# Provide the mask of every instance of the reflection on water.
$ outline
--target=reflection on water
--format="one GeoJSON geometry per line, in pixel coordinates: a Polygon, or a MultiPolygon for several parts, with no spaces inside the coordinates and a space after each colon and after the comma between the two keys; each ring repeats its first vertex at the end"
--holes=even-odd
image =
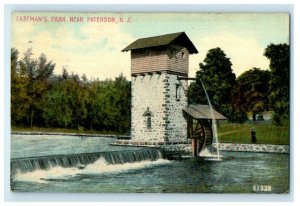
{"type": "MultiPolygon", "coordinates": [[[[146,160],[138,162],[119,164],[111,164],[101,157],[93,163],[66,168],[58,166],[53,167],[46,170],[37,170],[30,172],[19,173],[12,179],[11,184],[12,190],[17,191],[52,192],[148,192],[213,193],[251,193],[254,185],[270,185],[272,188],[272,193],[285,193],[289,188],[289,156],[285,154],[255,153],[232,152],[222,152],[223,160],[218,162],[206,161],[202,158],[188,158],[180,160],[166,160],[159,158],[156,161],[146,160]]],[[[96,144],[104,146],[97,149],[103,152],[103,148],[115,150],[115,147],[109,146],[106,138],[103,139],[99,138],[93,140],[103,142],[96,144]]],[[[56,141],[66,141],[64,137],[56,138],[56,141]]],[[[76,144],[72,141],[68,143],[73,147],[76,144]]],[[[53,148],[49,148],[47,153],[51,153],[53,148]]],[[[51,141],[48,137],[42,141],[51,141]]],[[[38,141],[39,146],[44,144],[38,141]]],[[[72,147],[67,149],[72,152],[72,147]]],[[[23,138],[26,144],[27,139],[23,138]]],[[[19,152],[13,151],[16,155],[19,152]]]]}

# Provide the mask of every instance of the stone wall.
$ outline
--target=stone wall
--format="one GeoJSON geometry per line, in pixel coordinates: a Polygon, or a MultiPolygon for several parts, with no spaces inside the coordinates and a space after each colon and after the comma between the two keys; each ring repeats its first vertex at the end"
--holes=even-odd
{"type": "Polygon", "coordinates": [[[182,141],[187,140],[187,122],[184,117],[182,109],[187,106],[187,81],[183,80],[179,81],[176,75],[163,72],[160,75],[155,73],[142,76],[140,75],[132,78],[132,119],[131,126],[132,124],[131,132],[132,140],[145,142],[146,141],[150,142],[155,141],[155,142],[182,141]],[[148,128],[147,122],[148,114],[151,119],[151,128],[148,128]]]}
{"type": "Polygon", "coordinates": [[[169,141],[174,142],[183,141],[187,140],[187,121],[183,113],[182,109],[187,107],[187,89],[188,87],[187,80],[183,80],[179,81],[177,78],[177,75],[168,74],[166,78],[166,83],[167,91],[165,96],[166,102],[166,123],[167,137],[169,141]]]}
{"type": "MultiPolygon", "coordinates": [[[[219,146],[219,150],[222,151],[227,151],[246,152],[261,152],[280,153],[289,153],[289,145],[280,145],[262,144],[243,144],[225,143],[220,143],[219,146]]],[[[215,144],[214,145],[215,147],[215,144]]]]}
{"type": "Polygon", "coordinates": [[[138,141],[159,141],[163,142],[165,140],[166,128],[165,121],[166,117],[165,106],[165,82],[167,74],[164,73],[160,74],[147,75],[143,76],[132,77],[132,104],[131,111],[132,116],[131,121],[131,135],[133,140],[138,141]],[[151,114],[151,128],[147,128],[147,116],[144,115],[148,112],[148,107],[151,114]]]}
{"type": "MultiPolygon", "coordinates": [[[[191,141],[190,143],[189,141],[177,142],[176,144],[161,142],[137,142],[133,140],[116,140],[116,142],[110,145],[134,146],[149,147],[160,148],[165,156],[180,155],[178,156],[187,155],[192,155],[191,141]]],[[[241,152],[245,152],[268,153],[275,153],[288,154],[290,153],[289,149],[289,145],[281,145],[259,144],[244,144],[224,143],[219,143],[219,147],[220,151],[241,152]]],[[[212,147],[216,148],[215,142],[212,147]]]]}

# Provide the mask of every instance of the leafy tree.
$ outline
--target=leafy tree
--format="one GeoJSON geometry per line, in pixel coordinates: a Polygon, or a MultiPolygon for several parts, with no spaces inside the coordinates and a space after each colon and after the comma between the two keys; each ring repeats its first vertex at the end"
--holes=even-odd
{"type": "Polygon", "coordinates": [[[290,53],[290,49],[289,45],[285,44],[270,44],[265,50],[264,54],[270,61],[271,78],[269,84],[270,82],[270,94],[269,98],[271,107],[274,111],[273,119],[275,124],[282,124],[282,120],[285,118],[288,118],[289,112],[289,87],[290,53]]]}
{"type": "Polygon", "coordinates": [[[126,133],[130,128],[130,100],[130,90],[131,84],[122,74],[114,80],[108,79],[104,81],[94,80],[88,80],[84,74],[80,77],[72,72],[70,75],[64,67],[61,75],[53,75],[54,63],[47,61],[46,56],[42,54],[38,59],[33,59],[31,49],[26,51],[23,58],[19,61],[18,58],[18,51],[12,48],[11,53],[11,115],[12,123],[17,126],[21,125],[30,127],[37,126],[41,126],[61,128],[67,128],[106,131],[110,131],[118,133],[126,133]]]}
{"type": "Polygon", "coordinates": [[[232,112],[231,97],[231,91],[235,83],[236,78],[231,68],[232,64],[230,60],[226,55],[223,50],[217,47],[209,50],[203,63],[200,63],[200,70],[196,74],[196,82],[191,84],[189,92],[190,99],[190,103],[207,104],[207,102],[204,91],[202,87],[201,80],[205,86],[210,99],[213,106],[227,117],[232,118],[233,116],[232,112]]]}
{"type": "Polygon", "coordinates": [[[28,49],[24,54],[23,58],[20,62],[20,67],[21,73],[24,79],[27,83],[26,88],[28,97],[28,104],[29,108],[27,112],[27,120],[30,126],[33,127],[33,123],[34,119],[39,123],[42,115],[42,98],[47,90],[47,80],[52,74],[55,67],[55,64],[52,63],[52,61],[48,62],[46,56],[42,53],[37,60],[32,58],[33,53],[31,49],[28,49]]]}
{"type": "Polygon", "coordinates": [[[248,120],[248,118],[246,110],[244,107],[243,97],[244,95],[240,86],[236,83],[233,87],[232,90],[231,95],[232,93],[232,100],[233,112],[233,116],[232,121],[240,123],[243,123],[248,120]]]}
{"type": "Polygon", "coordinates": [[[26,89],[27,85],[27,81],[26,77],[22,71],[20,69],[18,57],[19,57],[19,52],[14,48],[12,48],[11,51],[11,121],[13,125],[17,125],[18,124],[22,125],[24,121],[26,121],[27,112],[29,108],[29,101],[30,99],[27,93],[26,89]]]}
{"type": "Polygon", "coordinates": [[[245,111],[246,112],[252,112],[252,116],[254,121],[256,120],[256,114],[264,111],[268,110],[269,106],[268,96],[269,94],[269,88],[268,84],[270,77],[270,71],[262,70],[258,68],[254,68],[241,74],[237,79],[237,83],[236,90],[233,96],[233,101],[235,101],[235,108],[241,112],[245,111]],[[236,101],[240,101],[239,103],[236,101]]]}
{"type": "Polygon", "coordinates": [[[131,85],[129,81],[121,74],[120,76],[115,79],[116,95],[116,106],[118,110],[120,121],[117,121],[116,130],[119,131],[126,131],[130,130],[131,116],[131,85]]]}
{"type": "Polygon", "coordinates": [[[49,127],[66,128],[71,128],[72,124],[72,111],[70,107],[69,106],[69,101],[71,100],[67,87],[68,83],[67,82],[68,77],[67,75],[65,80],[62,76],[55,76],[55,78],[52,78],[49,82],[50,87],[43,99],[44,104],[43,107],[43,114],[42,114],[45,125],[45,126],[49,127]]]}
{"type": "Polygon", "coordinates": [[[102,121],[104,120],[103,117],[104,110],[103,107],[103,93],[105,92],[101,86],[101,83],[98,81],[94,81],[96,82],[91,82],[88,92],[88,97],[87,95],[88,100],[86,105],[87,111],[86,125],[85,126],[91,130],[93,130],[95,127],[100,130],[101,128],[100,126],[102,121]]]}

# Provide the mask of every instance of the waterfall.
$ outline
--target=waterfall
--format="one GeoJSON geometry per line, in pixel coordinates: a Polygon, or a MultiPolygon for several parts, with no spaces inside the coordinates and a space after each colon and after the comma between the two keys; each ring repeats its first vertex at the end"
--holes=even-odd
{"type": "Polygon", "coordinates": [[[157,149],[152,149],[148,148],[146,149],[133,150],[104,152],[92,153],[71,154],[63,155],[56,155],[36,157],[22,158],[16,158],[11,160],[11,175],[14,176],[18,172],[31,172],[37,170],[46,170],[58,166],[66,168],[71,167],[78,167],[79,169],[83,168],[87,165],[93,163],[99,159],[99,158],[103,158],[108,164],[120,164],[138,162],[146,160],[154,161],[162,158],[161,152],[157,149]]]}
{"type": "Polygon", "coordinates": [[[199,79],[200,81],[206,96],[210,109],[212,117],[212,121],[213,137],[213,143],[214,141],[216,145],[217,157],[218,161],[220,158],[219,149],[218,140],[218,136],[217,131],[216,122],[213,111],[209,96],[208,95],[208,94],[204,85],[201,79],[199,79]]]}

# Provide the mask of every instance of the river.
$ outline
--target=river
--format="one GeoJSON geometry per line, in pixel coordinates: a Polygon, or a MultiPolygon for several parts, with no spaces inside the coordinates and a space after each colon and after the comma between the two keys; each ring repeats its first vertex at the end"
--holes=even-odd
{"type": "Polygon", "coordinates": [[[215,162],[197,158],[186,157],[179,160],[171,160],[163,159],[159,150],[154,149],[114,146],[108,145],[116,139],[101,137],[84,137],[49,135],[11,135],[11,190],[18,192],[96,192],[108,193],[115,192],[126,193],[130,192],[147,193],[251,193],[255,192],[262,193],[286,193],[289,189],[289,154],[233,152],[220,152],[224,160],[215,162]]]}

